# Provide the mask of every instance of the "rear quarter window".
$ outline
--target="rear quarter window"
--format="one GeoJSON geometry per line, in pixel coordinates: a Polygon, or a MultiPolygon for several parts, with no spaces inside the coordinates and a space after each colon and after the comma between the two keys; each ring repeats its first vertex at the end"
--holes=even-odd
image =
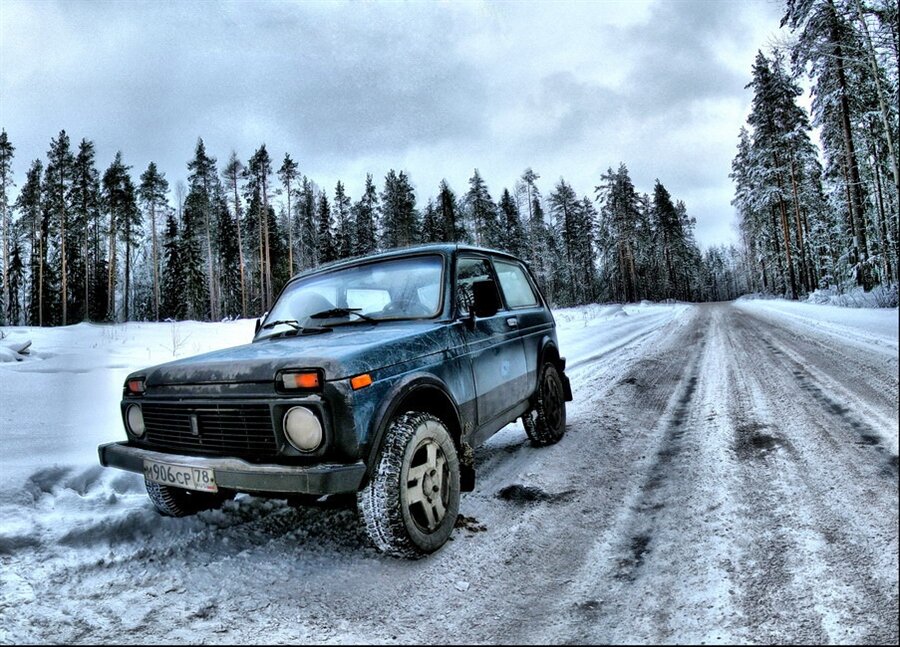
{"type": "Polygon", "coordinates": [[[509,308],[536,306],[539,302],[537,296],[526,275],[523,267],[515,263],[495,259],[494,264],[500,285],[509,308]]]}

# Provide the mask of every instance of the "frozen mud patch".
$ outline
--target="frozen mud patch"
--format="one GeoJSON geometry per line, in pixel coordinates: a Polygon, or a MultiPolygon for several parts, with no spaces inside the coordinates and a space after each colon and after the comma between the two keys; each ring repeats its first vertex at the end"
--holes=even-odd
{"type": "Polygon", "coordinates": [[[792,449],[790,442],[777,433],[764,433],[764,430],[768,429],[769,425],[758,423],[748,423],[736,427],[733,449],[736,456],[743,461],[763,459],[783,448],[788,450],[792,449]]]}
{"type": "Polygon", "coordinates": [[[521,505],[530,503],[541,502],[555,503],[565,501],[571,499],[575,492],[574,490],[567,490],[557,493],[550,493],[539,487],[519,484],[513,484],[503,488],[496,493],[496,497],[502,500],[521,505]]]}
{"type": "Polygon", "coordinates": [[[630,541],[627,547],[628,556],[619,560],[617,566],[617,570],[614,576],[616,580],[622,580],[631,582],[636,579],[638,569],[643,565],[646,557],[650,552],[651,535],[643,533],[638,533],[631,537],[630,541]]]}

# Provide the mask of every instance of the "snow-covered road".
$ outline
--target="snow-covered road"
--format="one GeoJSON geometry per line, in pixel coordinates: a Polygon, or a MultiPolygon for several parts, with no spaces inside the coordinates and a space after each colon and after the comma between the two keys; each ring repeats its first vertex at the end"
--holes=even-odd
{"type": "MultiPolygon", "coordinates": [[[[557,313],[575,395],[565,439],[551,448],[532,448],[519,425],[509,426],[478,451],[477,491],[464,495],[454,540],[432,557],[411,563],[382,556],[366,546],[354,512],[342,509],[293,509],[284,502],[243,498],[189,520],[156,517],[137,478],[81,464],[68,450],[57,467],[30,470],[25,480],[12,479],[51,436],[23,450],[27,429],[51,423],[54,413],[35,412],[24,428],[3,414],[0,515],[0,642],[624,642],[716,642],[898,643],[898,361],[896,309],[852,317],[805,315],[792,304],[741,302],[698,306],[593,307],[557,313]]],[[[0,366],[0,405],[7,406],[23,365],[0,366]]],[[[78,389],[78,371],[66,377],[78,389]]]]}

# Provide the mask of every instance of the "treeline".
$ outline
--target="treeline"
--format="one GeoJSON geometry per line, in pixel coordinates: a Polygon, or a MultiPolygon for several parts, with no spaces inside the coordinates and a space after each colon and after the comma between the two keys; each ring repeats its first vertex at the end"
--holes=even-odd
{"type": "Polygon", "coordinates": [[[746,127],[741,129],[731,175],[737,188],[733,202],[739,214],[744,251],[752,269],[747,279],[750,290],[779,294],[795,299],[820,287],[842,291],[897,283],[900,257],[898,250],[898,196],[900,192],[898,169],[898,67],[900,59],[897,0],[788,0],[782,26],[788,26],[793,38],[788,46],[768,57],[759,52],[752,70],[753,103],[746,127]],[[798,83],[804,76],[812,82],[812,118],[796,103],[802,92],[798,83]],[[818,127],[824,164],[810,137],[812,126],[818,127]]]}
{"type": "Polygon", "coordinates": [[[434,196],[419,202],[407,172],[390,170],[379,189],[369,174],[362,195],[354,201],[340,181],[328,192],[304,175],[289,154],[277,168],[263,144],[245,163],[233,153],[221,166],[199,139],[188,167],[187,185],[170,186],[163,172],[152,162],[138,176],[118,153],[103,174],[97,170],[93,143],[83,138],[75,151],[65,130],[52,140],[45,160],[32,161],[14,203],[10,203],[14,149],[5,131],[0,134],[0,164],[3,260],[2,324],[63,325],[85,320],[100,321],[187,319],[210,320],[257,315],[268,309],[286,281],[296,273],[330,261],[418,243],[456,241],[506,250],[528,261],[550,302],[563,306],[606,300],[675,299],[694,300],[730,298],[743,289],[730,262],[735,250],[711,250],[702,255],[693,237],[694,222],[681,201],[675,201],[658,181],[651,196],[637,192],[624,165],[603,175],[593,197],[581,196],[562,178],[545,197],[538,186],[539,175],[529,169],[495,200],[477,168],[461,195],[442,180],[434,196]]]}

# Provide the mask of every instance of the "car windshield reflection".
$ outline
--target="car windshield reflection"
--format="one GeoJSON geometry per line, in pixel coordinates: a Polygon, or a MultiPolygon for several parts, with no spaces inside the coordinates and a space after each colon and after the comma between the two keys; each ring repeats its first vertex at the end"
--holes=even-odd
{"type": "Polygon", "coordinates": [[[311,328],[330,327],[354,323],[373,323],[390,320],[434,318],[441,309],[441,281],[443,261],[439,255],[420,256],[372,262],[298,280],[287,287],[266,317],[257,338],[279,335],[287,327],[311,328]]]}

